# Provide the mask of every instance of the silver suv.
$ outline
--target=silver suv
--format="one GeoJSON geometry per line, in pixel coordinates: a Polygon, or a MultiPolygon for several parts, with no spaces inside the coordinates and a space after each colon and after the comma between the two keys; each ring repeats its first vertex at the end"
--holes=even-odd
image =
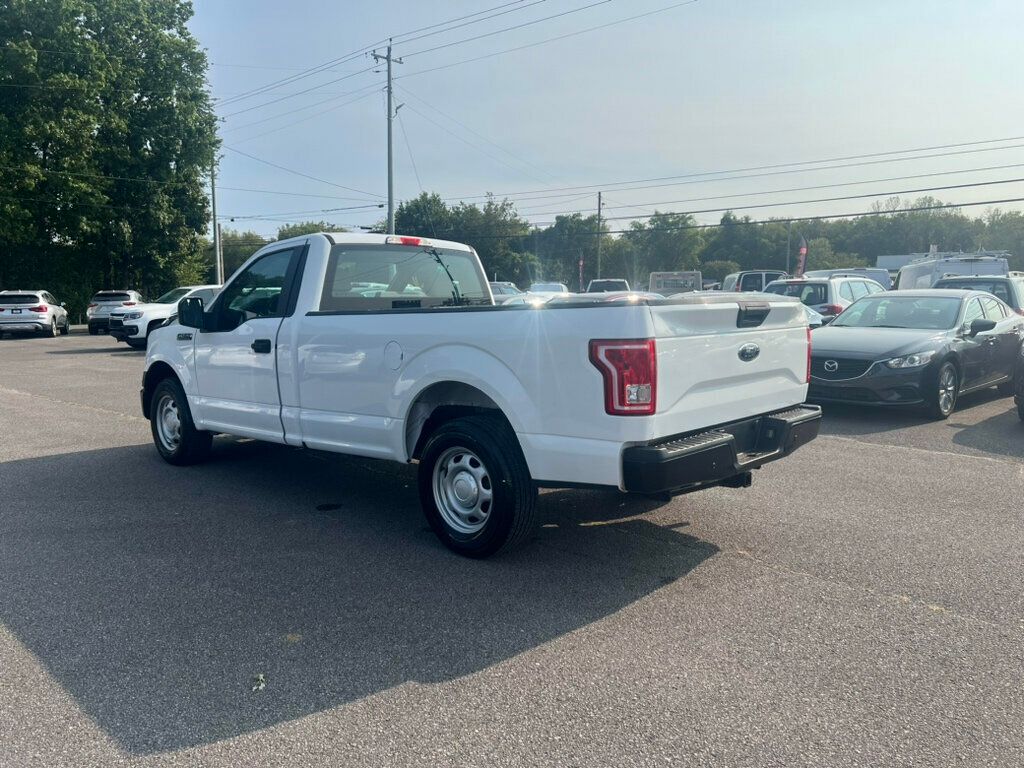
{"type": "Polygon", "coordinates": [[[764,292],[799,298],[804,305],[813,309],[824,317],[826,322],[832,320],[855,301],[863,296],[885,292],[885,288],[874,280],[857,276],[834,275],[826,278],[788,278],[774,281],[765,287],[764,292]]]}
{"type": "Polygon", "coordinates": [[[59,334],[67,335],[69,331],[69,317],[64,305],[60,303],[47,291],[25,291],[7,290],[0,292],[0,337],[5,332],[35,332],[55,337],[59,334]]]}
{"type": "Polygon", "coordinates": [[[91,299],[87,309],[88,330],[91,336],[102,332],[106,333],[109,329],[110,314],[112,310],[124,307],[132,307],[145,302],[140,292],[132,290],[108,290],[97,292],[91,299]]]}

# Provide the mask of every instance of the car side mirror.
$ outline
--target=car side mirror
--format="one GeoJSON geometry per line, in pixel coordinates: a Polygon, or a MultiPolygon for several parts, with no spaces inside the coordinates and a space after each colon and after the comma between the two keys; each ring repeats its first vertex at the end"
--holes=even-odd
{"type": "Polygon", "coordinates": [[[205,313],[203,299],[195,297],[189,297],[181,300],[178,305],[178,321],[180,325],[201,330],[207,330],[210,324],[205,313]]]}
{"type": "Polygon", "coordinates": [[[996,321],[989,319],[974,319],[969,326],[969,336],[974,337],[980,333],[993,330],[996,326],[996,321]]]}
{"type": "Polygon", "coordinates": [[[67,306],[66,302],[61,302],[59,306],[62,308],[66,308],[67,306]]]}

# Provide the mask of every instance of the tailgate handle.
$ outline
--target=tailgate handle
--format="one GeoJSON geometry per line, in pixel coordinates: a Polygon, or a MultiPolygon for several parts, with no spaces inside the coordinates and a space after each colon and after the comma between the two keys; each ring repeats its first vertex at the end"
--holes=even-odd
{"type": "Polygon", "coordinates": [[[737,328],[751,328],[760,326],[767,317],[770,311],[770,305],[766,302],[739,302],[739,309],[736,324],[737,328]]]}

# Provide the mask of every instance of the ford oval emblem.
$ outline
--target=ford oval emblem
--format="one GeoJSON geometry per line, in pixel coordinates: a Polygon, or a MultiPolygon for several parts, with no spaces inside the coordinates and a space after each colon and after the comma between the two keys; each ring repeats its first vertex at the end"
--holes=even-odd
{"type": "Polygon", "coordinates": [[[758,357],[760,353],[760,349],[758,345],[753,343],[748,343],[739,348],[738,355],[743,362],[748,362],[752,361],[758,357]]]}

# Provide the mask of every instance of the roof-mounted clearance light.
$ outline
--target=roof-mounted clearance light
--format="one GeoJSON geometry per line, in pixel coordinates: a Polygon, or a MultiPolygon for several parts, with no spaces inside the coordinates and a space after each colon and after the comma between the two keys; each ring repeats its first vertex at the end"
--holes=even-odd
{"type": "Polygon", "coordinates": [[[432,245],[430,241],[423,238],[408,236],[398,236],[392,235],[385,238],[385,244],[420,247],[428,247],[432,245]]]}

